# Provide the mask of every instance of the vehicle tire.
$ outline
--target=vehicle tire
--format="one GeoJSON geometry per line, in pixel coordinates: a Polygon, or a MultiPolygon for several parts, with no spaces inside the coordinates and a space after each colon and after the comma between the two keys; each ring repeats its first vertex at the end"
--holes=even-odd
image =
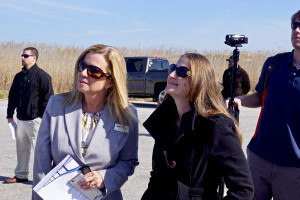
{"type": "Polygon", "coordinates": [[[159,94],[157,100],[158,105],[160,105],[163,101],[164,99],[166,94],[165,90],[162,90],[159,94]]]}
{"type": "Polygon", "coordinates": [[[165,89],[164,91],[165,87],[161,87],[160,89],[156,91],[155,96],[156,97],[152,100],[155,101],[159,104],[161,104],[164,99],[165,95],[165,89]]]}

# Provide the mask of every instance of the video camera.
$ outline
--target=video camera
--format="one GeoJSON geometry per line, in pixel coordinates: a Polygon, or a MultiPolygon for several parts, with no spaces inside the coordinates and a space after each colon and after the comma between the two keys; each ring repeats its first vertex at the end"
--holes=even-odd
{"type": "Polygon", "coordinates": [[[240,44],[248,44],[248,38],[244,36],[246,35],[234,34],[228,34],[227,36],[226,34],[225,40],[225,44],[226,44],[232,47],[239,47],[243,46],[240,44]]]}

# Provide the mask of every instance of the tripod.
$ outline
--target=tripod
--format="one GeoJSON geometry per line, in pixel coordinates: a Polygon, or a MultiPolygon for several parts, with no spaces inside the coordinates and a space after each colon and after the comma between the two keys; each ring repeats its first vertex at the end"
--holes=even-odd
{"type": "Polygon", "coordinates": [[[235,92],[236,80],[237,64],[238,59],[239,61],[239,53],[240,53],[236,45],[234,51],[233,49],[233,54],[234,66],[232,68],[232,82],[231,87],[230,98],[228,108],[229,112],[231,115],[231,116],[235,118],[238,123],[239,121],[239,110],[237,105],[234,101],[235,92]]]}

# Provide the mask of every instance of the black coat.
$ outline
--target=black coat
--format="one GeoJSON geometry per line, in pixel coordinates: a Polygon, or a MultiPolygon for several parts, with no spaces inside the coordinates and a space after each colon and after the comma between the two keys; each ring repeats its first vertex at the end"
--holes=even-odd
{"type": "Polygon", "coordinates": [[[44,112],[46,108],[48,101],[53,93],[52,81],[50,75],[40,68],[35,63],[30,69],[26,71],[25,67],[22,68],[22,71],[16,74],[9,92],[7,114],[7,118],[12,118],[14,114],[15,109],[17,108],[17,118],[21,120],[32,120],[38,117],[42,118],[44,112]],[[26,72],[28,77],[25,80],[26,72]]]}
{"type": "Polygon", "coordinates": [[[153,153],[153,169],[147,189],[142,198],[143,200],[178,199],[204,199],[211,200],[218,199],[217,189],[223,176],[228,189],[227,196],[223,199],[230,199],[249,200],[253,198],[253,185],[250,173],[245,157],[238,139],[235,132],[235,127],[233,121],[224,115],[217,115],[211,118],[206,118],[198,115],[194,116],[194,110],[185,113],[182,117],[180,129],[176,126],[175,121],[177,114],[176,106],[171,96],[166,101],[154,111],[144,124],[145,127],[154,138],[155,142],[153,153]]]}

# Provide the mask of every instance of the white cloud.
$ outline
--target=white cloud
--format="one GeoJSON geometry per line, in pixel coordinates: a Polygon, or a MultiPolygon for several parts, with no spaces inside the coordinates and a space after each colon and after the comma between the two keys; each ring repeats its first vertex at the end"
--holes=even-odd
{"type": "Polygon", "coordinates": [[[213,21],[205,22],[199,22],[198,26],[193,30],[192,31],[194,35],[201,35],[214,34],[218,32],[220,32],[222,25],[223,27],[225,22],[220,20],[211,20],[213,21]]]}
{"type": "MultiPolygon", "coordinates": [[[[29,5],[19,4],[15,1],[8,2],[8,1],[6,2],[0,2],[0,7],[4,7],[6,12],[12,11],[13,13],[11,14],[23,14],[27,15],[24,17],[32,16],[36,16],[43,17],[60,20],[76,23],[77,21],[72,19],[72,18],[65,17],[50,13],[41,8],[39,8],[35,6],[34,7],[29,5]]],[[[36,19],[32,20],[34,21],[38,20],[36,19]]],[[[42,22],[41,19],[40,22],[42,22]]]]}
{"type": "Polygon", "coordinates": [[[100,35],[107,32],[99,30],[98,30],[91,30],[89,31],[76,34],[61,34],[65,36],[76,37],[80,37],[91,36],[100,35]]]}
{"type": "Polygon", "coordinates": [[[134,22],[130,22],[134,25],[136,25],[141,27],[145,26],[145,23],[144,23],[140,21],[136,21],[134,22]]]}
{"type": "Polygon", "coordinates": [[[6,2],[0,2],[0,7],[4,7],[8,9],[10,9],[14,11],[23,12],[24,10],[24,8],[21,8],[23,7],[16,4],[14,4],[8,1],[4,1],[6,2]]]}
{"type": "Polygon", "coordinates": [[[81,37],[92,36],[105,34],[118,33],[132,33],[145,32],[154,31],[151,29],[145,29],[147,28],[143,29],[142,28],[140,29],[125,30],[113,31],[114,32],[110,31],[95,30],[91,30],[86,32],[71,34],[63,34],[64,36],[77,37],[81,37]]]}
{"type": "Polygon", "coordinates": [[[127,30],[119,31],[122,33],[133,33],[142,32],[146,32],[155,31],[153,29],[145,28],[135,28],[137,29],[127,30]]]}
{"type": "Polygon", "coordinates": [[[75,6],[64,4],[60,2],[61,3],[51,2],[53,1],[37,0],[29,0],[32,2],[37,3],[41,5],[49,6],[60,9],[65,9],[71,11],[76,11],[90,13],[98,14],[103,15],[112,16],[116,16],[115,14],[110,12],[98,9],[86,8],[85,8],[81,6],[75,6]]]}

